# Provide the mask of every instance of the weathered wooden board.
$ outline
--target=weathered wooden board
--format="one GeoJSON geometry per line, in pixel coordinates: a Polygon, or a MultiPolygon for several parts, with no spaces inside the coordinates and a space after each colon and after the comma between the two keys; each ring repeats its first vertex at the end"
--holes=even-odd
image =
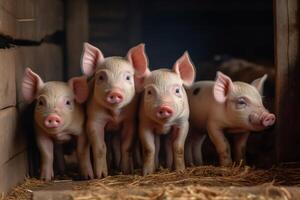
{"type": "Polygon", "coordinates": [[[16,105],[16,97],[15,70],[15,65],[16,65],[15,61],[16,51],[13,49],[0,49],[0,72],[1,76],[0,83],[0,110],[7,107],[14,106],[16,105]]]}
{"type": "Polygon", "coordinates": [[[38,0],[18,0],[17,6],[16,10],[17,10],[16,16],[17,24],[17,35],[16,37],[20,39],[28,39],[32,40],[37,39],[36,23],[37,19],[36,6],[36,1],[38,0]]]}
{"type": "Polygon", "coordinates": [[[300,81],[299,77],[300,71],[299,64],[300,66],[300,48],[299,44],[300,40],[299,31],[300,24],[299,7],[300,5],[298,0],[285,0],[287,1],[275,0],[275,13],[276,49],[276,67],[277,71],[276,86],[276,101],[277,121],[276,125],[277,139],[277,145],[278,149],[277,154],[278,161],[300,161],[300,155],[299,147],[300,141],[300,122],[299,124],[300,112],[299,100],[300,92],[300,81]]]}
{"type": "Polygon", "coordinates": [[[80,66],[80,62],[83,46],[83,42],[88,41],[88,32],[89,28],[88,17],[88,0],[75,0],[77,1],[67,0],[66,3],[66,33],[67,55],[67,68],[68,66],[67,72],[69,77],[77,76],[81,74],[80,66]]]}
{"type": "Polygon", "coordinates": [[[18,154],[5,163],[0,166],[0,193],[5,192],[3,193],[9,192],[10,188],[23,181],[27,172],[27,157],[26,152],[21,152],[23,153],[18,154]]]}
{"type": "Polygon", "coordinates": [[[15,107],[11,107],[0,111],[0,139],[1,137],[0,144],[0,166],[2,165],[14,156],[19,153],[25,150],[26,148],[24,135],[19,131],[17,131],[17,110],[15,107]]]}
{"type": "Polygon", "coordinates": [[[57,0],[47,1],[49,0],[18,0],[17,9],[16,19],[17,23],[17,38],[24,39],[28,39],[32,40],[39,41],[45,37],[45,36],[50,35],[58,31],[62,31],[64,26],[63,11],[64,7],[63,6],[63,1],[57,0]]]}
{"type": "Polygon", "coordinates": [[[17,2],[21,0],[0,0],[0,7],[5,10],[13,16],[15,16],[16,12],[17,2]]]}
{"type": "Polygon", "coordinates": [[[17,28],[17,23],[15,17],[1,6],[0,7],[0,34],[7,35],[12,36],[10,37],[14,37],[16,36],[17,28]]]}
{"type": "Polygon", "coordinates": [[[0,0],[0,34],[8,35],[13,38],[22,39],[41,41],[45,36],[50,35],[58,31],[62,31],[64,27],[64,8],[63,1],[57,0],[50,0],[52,1],[44,0],[0,0]]]}
{"type": "MultiPolygon", "coordinates": [[[[64,30],[64,2],[60,0],[0,0],[0,34],[4,35],[16,40],[14,47],[7,49],[0,49],[0,71],[1,75],[0,84],[0,175],[0,193],[8,191],[14,185],[23,180],[28,171],[27,150],[26,131],[24,127],[21,129],[19,117],[22,116],[24,104],[21,92],[21,85],[25,67],[30,67],[46,81],[51,80],[62,80],[63,76],[63,51],[62,46],[56,45],[43,40],[47,38],[53,34],[64,30]],[[32,43],[34,41],[39,42],[42,44],[32,43]],[[29,44],[36,46],[25,46],[29,44]]],[[[3,39],[11,42],[12,40],[5,38],[3,39]]]]}
{"type": "Polygon", "coordinates": [[[36,5],[35,9],[36,13],[36,22],[37,28],[36,26],[37,35],[35,39],[39,40],[43,38],[48,35],[50,35],[57,31],[62,30],[63,30],[64,24],[64,12],[63,1],[59,0],[50,0],[52,1],[46,0],[36,0],[36,5]]]}

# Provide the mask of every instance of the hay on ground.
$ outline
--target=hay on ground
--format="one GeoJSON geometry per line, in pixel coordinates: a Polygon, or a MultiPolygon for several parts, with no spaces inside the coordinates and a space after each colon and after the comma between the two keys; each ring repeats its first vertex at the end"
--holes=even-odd
{"type": "Polygon", "coordinates": [[[201,199],[205,200],[234,199],[256,199],[260,200],[271,199],[291,199],[291,193],[284,186],[300,186],[300,168],[276,167],[268,170],[256,169],[245,166],[245,167],[238,166],[228,167],[201,166],[199,167],[188,168],[182,172],[174,172],[164,169],[156,173],[147,176],[133,175],[121,175],[109,176],[100,180],[56,182],[45,182],[34,179],[26,179],[25,183],[13,189],[9,194],[6,199],[12,200],[17,199],[30,199],[34,191],[45,190],[61,184],[62,187],[69,185],[67,190],[74,200],[105,199],[183,199],[201,199]],[[255,189],[251,189],[253,185],[255,189]]]}

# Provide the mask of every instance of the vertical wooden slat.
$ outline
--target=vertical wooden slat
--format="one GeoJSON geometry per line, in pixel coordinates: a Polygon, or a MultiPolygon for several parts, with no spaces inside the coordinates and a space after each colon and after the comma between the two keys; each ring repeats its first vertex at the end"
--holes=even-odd
{"type": "Polygon", "coordinates": [[[26,152],[22,152],[22,153],[16,155],[7,162],[3,164],[0,168],[0,175],[1,179],[0,184],[0,193],[4,192],[5,193],[7,192],[18,183],[20,183],[25,179],[27,171],[27,167],[26,163],[27,161],[27,157],[26,152]]]}
{"type": "MultiPolygon", "coordinates": [[[[2,110],[0,110],[0,139],[1,137],[0,144],[0,167],[7,162],[13,157],[21,152],[25,151],[26,146],[24,140],[25,142],[25,136],[19,131],[17,131],[17,111],[16,107],[13,107],[2,110]]],[[[24,167],[27,163],[23,163],[24,167]]],[[[2,178],[4,177],[0,177],[0,181],[2,178]]]]}
{"type": "Polygon", "coordinates": [[[0,71],[1,75],[0,84],[0,110],[1,110],[8,107],[15,106],[16,104],[16,93],[11,91],[16,91],[15,76],[15,69],[16,65],[15,61],[16,51],[13,49],[1,49],[0,52],[0,71]]]}
{"type": "Polygon", "coordinates": [[[88,18],[88,0],[67,0],[65,5],[66,7],[66,17],[65,21],[66,25],[66,39],[67,65],[67,69],[66,73],[68,77],[76,76],[81,74],[80,66],[80,62],[83,43],[88,41],[88,25],[89,27],[88,18]]]}
{"type": "Polygon", "coordinates": [[[299,0],[274,0],[275,20],[275,35],[276,51],[275,49],[276,59],[277,76],[276,79],[276,101],[277,121],[276,125],[277,141],[277,158],[279,162],[288,161],[300,161],[300,151],[299,147],[300,141],[300,125],[299,121],[300,117],[300,107],[299,103],[300,91],[300,79],[299,77],[300,73],[299,36],[299,30],[300,26],[299,19],[299,0]]]}

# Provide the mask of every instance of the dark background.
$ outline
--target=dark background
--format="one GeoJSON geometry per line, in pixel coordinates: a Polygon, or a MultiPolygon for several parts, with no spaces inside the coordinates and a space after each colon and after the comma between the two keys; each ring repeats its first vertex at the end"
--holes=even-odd
{"type": "Polygon", "coordinates": [[[274,46],[273,5],[272,0],[229,0],[225,1],[217,0],[190,0],[186,1],[174,0],[158,0],[148,1],[130,0],[126,1],[122,0],[89,0],[89,14],[90,30],[89,41],[101,49],[105,56],[120,55],[125,56],[128,49],[141,42],[146,43],[146,49],[150,62],[150,66],[152,69],[160,67],[171,67],[176,60],[182,55],[185,50],[188,50],[193,61],[197,68],[198,74],[198,79],[210,79],[214,78],[215,70],[212,66],[215,55],[225,55],[244,59],[261,64],[272,66],[274,65],[274,46]]]}

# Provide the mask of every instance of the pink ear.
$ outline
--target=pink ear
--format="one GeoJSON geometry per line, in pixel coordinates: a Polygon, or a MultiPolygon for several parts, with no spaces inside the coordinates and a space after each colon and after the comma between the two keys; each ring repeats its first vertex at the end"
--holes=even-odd
{"type": "Polygon", "coordinates": [[[42,88],[44,84],[41,78],[29,68],[26,68],[25,71],[22,83],[22,93],[25,100],[29,103],[30,103],[36,98],[38,91],[42,88]]]}
{"type": "Polygon", "coordinates": [[[189,57],[189,56],[188,52],[185,52],[176,62],[173,67],[173,71],[180,75],[181,79],[183,80],[183,83],[187,86],[191,86],[189,85],[193,84],[195,77],[195,70],[194,66],[191,61],[189,57]]]}
{"type": "Polygon", "coordinates": [[[88,97],[88,89],[87,78],[84,76],[80,76],[82,77],[75,77],[69,80],[69,85],[72,89],[74,93],[75,97],[75,99],[78,103],[82,103],[85,102],[88,97]]]}
{"type": "Polygon", "coordinates": [[[268,76],[267,75],[266,73],[263,77],[259,78],[254,80],[251,84],[252,85],[258,90],[261,95],[263,94],[263,89],[264,83],[266,80],[268,76]]]}
{"type": "Polygon", "coordinates": [[[100,60],[100,63],[104,58],[103,54],[102,53],[99,49],[88,43],[84,43],[84,45],[82,57],[81,62],[82,66],[82,71],[85,75],[90,76],[94,73],[97,66],[97,64],[100,60]]]}
{"type": "Polygon", "coordinates": [[[216,80],[214,85],[213,90],[214,97],[218,103],[223,103],[226,101],[226,97],[227,97],[229,91],[233,89],[233,84],[230,78],[224,74],[218,71],[217,74],[216,80]]]}
{"type": "Polygon", "coordinates": [[[138,92],[142,91],[143,86],[144,84],[144,80],[146,76],[150,75],[151,72],[150,71],[148,67],[148,59],[145,52],[145,45],[142,43],[130,49],[127,54],[127,58],[129,61],[133,66],[135,70],[134,80],[135,84],[136,91],[138,92]]]}
{"type": "Polygon", "coordinates": [[[148,59],[145,52],[145,45],[142,43],[130,49],[127,54],[127,57],[129,61],[133,66],[135,70],[135,75],[138,77],[142,77],[150,73],[148,66],[148,59]]]}

